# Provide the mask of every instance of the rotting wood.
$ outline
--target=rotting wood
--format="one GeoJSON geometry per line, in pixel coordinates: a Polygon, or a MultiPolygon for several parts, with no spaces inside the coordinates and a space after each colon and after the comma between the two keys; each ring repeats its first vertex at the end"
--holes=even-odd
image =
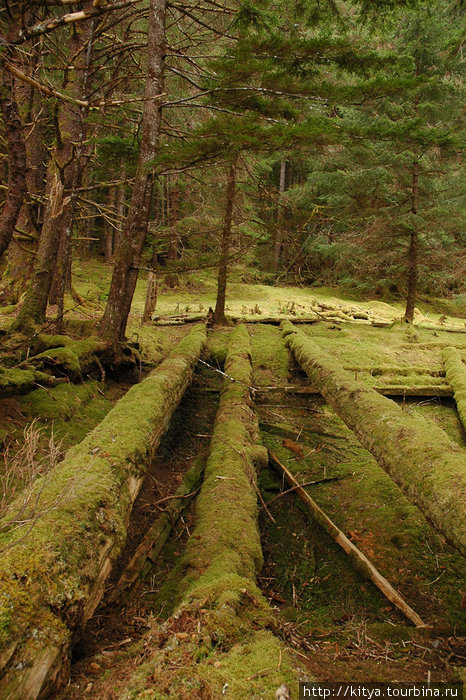
{"type": "Polygon", "coordinates": [[[302,487],[287,467],[282,464],[274,454],[269,450],[270,460],[280,473],[284,474],[287,481],[295,490],[297,495],[307,506],[318,523],[330,536],[348,555],[357,570],[374,583],[390,602],[394,605],[417,627],[426,626],[419,616],[368,559],[346,536],[334,523],[302,487]]]}
{"type": "Polygon", "coordinates": [[[191,468],[187,472],[173,497],[166,511],[159,516],[145,534],[115,586],[105,598],[107,603],[113,603],[130,590],[137,579],[145,578],[151,569],[154,562],[160,554],[171,533],[172,529],[183,512],[187,509],[196,493],[201,482],[205,464],[205,457],[198,457],[191,468]]]}
{"type": "Polygon", "coordinates": [[[455,401],[460,419],[466,431],[466,366],[463,362],[460,353],[456,347],[447,347],[442,351],[442,356],[445,366],[446,376],[453,389],[455,401]]]}
{"type": "Polygon", "coordinates": [[[365,382],[355,380],[339,366],[337,361],[322,350],[320,346],[289,323],[284,323],[283,330],[286,344],[292,351],[296,359],[336,413],[356,435],[363,447],[370,451],[381,466],[399,486],[408,499],[420,508],[424,515],[461,553],[466,554],[466,513],[463,505],[466,499],[466,452],[457,444],[435,423],[401,409],[396,403],[380,395],[365,382]]]}
{"type": "MultiPolygon", "coordinates": [[[[0,656],[1,662],[0,697],[4,700],[32,700],[55,693],[68,679],[71,639],[92,615],[103,595],[107,577],[124,543],[131,509],[145,476],[145,468],[151,459],[192,377],[193,370],[206,339],[206,329],[201,325],[194,328],[144,381],[132,387],[99,424],[80,444],[69,450],[63,461],[42,481],[38,481],[38,508],[45,511],[23,539],[29,523],[0,536],[0,549],[16,544],[3,554],[0,575],[0,656]],[[61,494],[56,507],[47,510],[47,505],[61,494]]],[[[8,520],[18,509],[14,502],[5,516],[8,520]]]]}

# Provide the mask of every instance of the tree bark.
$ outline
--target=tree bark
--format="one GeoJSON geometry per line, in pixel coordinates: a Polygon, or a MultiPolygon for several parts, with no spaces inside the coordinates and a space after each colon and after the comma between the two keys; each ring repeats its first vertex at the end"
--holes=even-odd
{"type": "Polygon", "coordinates": [[[220,260],[218,273],[216,305],[213,316],[213,322],[218,325],[229,325],[225,315],[226,292],[228,265],[228,261],[230,249],[232,223],[236,184],[237,155],[230,165],[227,180],[225,210],[222,233],[220,260]]]}
{"type": "Polygon", "coordinates": [[[23,127],[14,92],[14,82],[10,73],[4,67],[1,71],[3,85],[0,89],[0,108],[4,124],[5,136],[8,149],[8,184],[7,195],[0,218],[0,258],[8,247],[12,238],[27,188],[26,176],[27,172],[26,150],[23,127]]]}
{"type": "Polygon", "coordinates": [[[292,326],[288,321],[282,325],[286,343],[300,365],[335,412],[357,436],[362,446],[372,453],[380,465],[400,487],[407,498],[420,508],[427,519],[462,553],[466,555],[466,513],[464,507],[466,496],[466,482],[463,450],[449,438],[445,432],[433,422],[403,411],[396,403],[380,395],[364,382],[355,380],[314,342],[292,326]]]}
{"type": "MultiPolygon", "coordinates": [[[[76,199],[80,156],[84,136],[86,108],[75,104],[63,103],[60,109],[57,128],[57,138],[47,170],[46,198],[47,202],[44,214],[44,220],[31,282],[22,307],[12,329],[28,333],[32,324],[39,324],[44,321],[50,292],[54,277],[61,236],[66,237],[65,252],[69,249],[68,240],[71,232],[74,203],[76,199]]],[[[85,66],[88,56],[83,57],[83,46],[88,43],[90,29],[85,23],[71,35],[68,46],[70,55],[77,55],[81,58],[76,61],[77,67],[73,72],[71,91],[74,97],[81,98],[87,77],[85,66]]],[[[65,256],[63,268],[65,272],[68,262],[65,256]]]]}
{"type": "Polygon", "coordinates": [[[279,189],[279,205],[277,213],[277,225],[274,249],[273,272],[277,274],[279,267],[282,249],[284,212],[281,200],[282,196],[285,191],[286,175],[286,161],[282,159],[280,168],[279,189]]]}
{"type": "Polygon", "coordinates": [[[148,70],[145,88],[141,143],[137,168],[130,206],[121,241],[116,257],[107,305],[100,326],[100,336],[109,343],[114,344],[124,339],[128,317],[138,277],[138,267],[146,238],[153,182],[153,174],[150,170],[150,164],[156,154],[160,133],[161,111],[160,97],[163,90],[164,70],[166,0],[151,0],[149,8],[148,51],[148,70]]]}
{"type": "MultiPolygon", "coordinates": [[[[408,290],[406,308],[404,318],[407,322],[412,323],[414,319],[414,313],[416,298],[418,275],[418,234],[416,222],[412,222],[412,228],[410,236],[410,243],[408,253],[408,290]]],[[[419,178],[419,161],[413,162],[411,196],[411,214],[416,215],[418,210],[419,178]]]]}

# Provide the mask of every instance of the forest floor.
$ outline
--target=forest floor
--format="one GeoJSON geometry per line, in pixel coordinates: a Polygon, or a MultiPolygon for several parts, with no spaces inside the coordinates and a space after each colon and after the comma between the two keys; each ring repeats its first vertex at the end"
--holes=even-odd
{"type": "MultiPolygon", "coordinates": [[[[402,306],[385,302],[354,301],[327,289],[309,289],[243,284],[235,279],[229,288],[230,312],[257,316],[257,322],[248,324],[251,341],[256,405],[263,442],[302,483],[317,482],[307,490],[329,516],[372,561],[428,625],[414,629],[371,583],[358,574],[342,550],[318,527],[294,493],[282,494],[287,488],[270,464],[259,473],[260,494],[268,507],[259,509],[264,565],[258,579],[260,590],[282,620],[304,643],[292,660],[297,676],[322,681],[453,681],[461,678],[466,657],[465,562],[430,525],[416,506],[412,505],[321,397],[303,393],[310,383],[290,360],[278,327],[260,323],[262,315],[305,313],[316,301],[334,308],[373,310],[384,322],[401,318],[402,306]]],[[[71,682],[59,697],[68,700],[89,697],[105,700],[151,697],[154,675],[153,657],[164,622],[173,611],[177,595],[176,565],[191,534],[195,517],[195,504],[175,525],[170,539],[147,577],[121,602],[100,605],[74,650],[71,682]]],[[[442,331],[448,303],[422,304],[416,320],[438,324],[435,330],[395,325],[390,328],[375,328],[370,325],[320,322],[304,329],[346,368],[371,385],[431,386],[443,383],[441,352],[446,345],[456,345],[466,362],[466,334],[442,331]]],[[[195,457],[207,454],[216,411],[230,329],[211,329],[203,365],[198,367],[193,381],[174,416],[133,508],[126,546],[108,584],[109,593],[145,531],[164,508],[164,499],[172,495],[195,457]]],[[[52,432],[62,452],[82,439],[104,416],[129,387],[146,369],[98,382],[95,378],[0,400],[0,438],[13,458],[24,443],[24,430],[33,425],[38,431],[38,451],[46,461],[52,432]]],[[[128,335],[141,344],[143,356],[154,365],[189,331],[189,325],[170,327],[139,326],[144,299],[144,280],[139,281],[128,335]]],[[[395,399],[404,410],[436,423],[466,452],[466,435],[451,398],[417,397],[395,399]]],[[[77,290],[95,306],[69,310],[70,328],[89,323],[104,301],[110,270],[93,261],[79,265],[74,276],[77,290]]],[[[211,276],[203,276],[183,290],[162,290],[156,312],[163,316],[204,312],[214,304],[214,282],[211,276]]],[[[167,686],[162,697],[223,697],[200,693],[182,672],[174,638],[172,671],[157,681],[167,686]]],[[[221,672],[222,650],[212,649],[207,662],[221,672]]],[[[447,318],[448,326],[466,330],[461,313],[447,318]]],[[[248,698],[260,698],[260,676],[248,698]]],[[[3,328],[12,316],[0,312],[3,328]]]]}

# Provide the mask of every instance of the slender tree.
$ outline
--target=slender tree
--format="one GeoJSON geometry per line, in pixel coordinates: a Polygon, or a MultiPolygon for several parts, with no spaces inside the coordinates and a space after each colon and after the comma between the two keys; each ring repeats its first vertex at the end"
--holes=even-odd
{"type": "Polygon", "coordinates": [[[150,0],[148,26],[147,63],[147,76],[145,86],[140,148],[137,169],[128,213],[120,245],[117,252],[108,300],[100,326],[100,336],[113,345],[124,339],[127,321],[136,285],[141,255],[147,235],[147,228],[151,202],[153,175],[151,164],[156,154],[160,135],[162,93],[164,84],[165,28],[166,0],[150,0]]]}

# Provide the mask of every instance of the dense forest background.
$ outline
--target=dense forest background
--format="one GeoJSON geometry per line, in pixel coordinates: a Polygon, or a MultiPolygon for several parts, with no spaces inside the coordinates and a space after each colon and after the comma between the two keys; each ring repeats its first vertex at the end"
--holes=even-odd
{"type": "Polygon", "coordinates": [[[139,271],[150,274],[144,319],[154,312],[158,284],[173,288],[188,283],[199,270],[218,270],[217,322],[224,321],[227,268],[236,270],[245,282],[337,286],[357,295],[404,299],[406,321],[413,321],[416,297],[456,297],[458,313],[464,300],[466,272],[464,185],[461,156],[464,130],[463,71],[463,9],[458,2],[361,2],[326,0],[321,2],[275,3],[146,0],[9,2],[0,9],[1,39],[0,49],[2,132],[0,250],[2,257],[1,304],[20,308],[13,330],[27,333],[44,321],[47,305],[55,305],[58,328],[68,306],[86,305],[73,286],[73,261],[98,256],[114,268],[100,335],[113,342],[122,339],[139,271]]]}

